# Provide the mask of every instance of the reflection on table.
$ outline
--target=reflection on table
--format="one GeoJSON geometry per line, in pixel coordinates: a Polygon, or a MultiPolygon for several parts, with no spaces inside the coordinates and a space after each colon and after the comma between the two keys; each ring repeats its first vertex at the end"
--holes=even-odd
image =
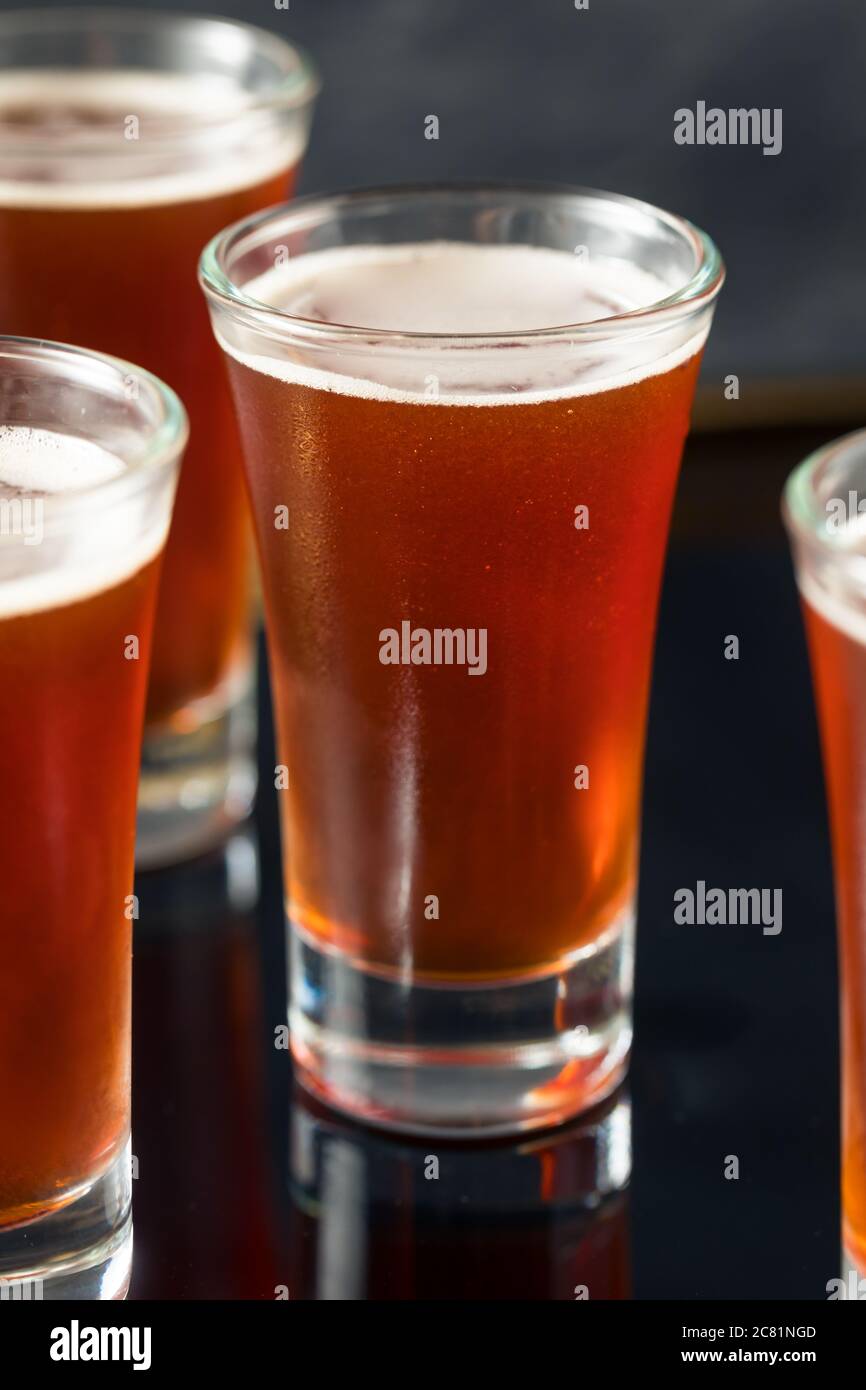
{"type": "Polygon", "coordinates": [[[324,1110],[297,1087],[293,1099],[290,1155],[292,1298],[339,1300],[531,1300],[620,1299],[629,1297],[628,1216],[627,1188],[631,1157],[629,1100],[622,1091],[578,1123],[524,1141],[479,1145],[393,1137],[360,1127],[324,1110]]]}
{"type": "Polygon", "coordinates": [[[225,847],[195,861],[138,878],[140,913],[135,936],[134,1083],[135,1227],[134,1298],[403,1300],[606,1299],[629,1297],[628,1187],[631,1157],[629,1100],[622,1091],[570,1127],[520,1140],[471,1145],[393,1136],[368,1129],[324,1109],[291,1082],[289,1057],[273,1043],[286,1011],[277,864],[259,862],[259,842],[251,827],[233,836],[225,847]]]}

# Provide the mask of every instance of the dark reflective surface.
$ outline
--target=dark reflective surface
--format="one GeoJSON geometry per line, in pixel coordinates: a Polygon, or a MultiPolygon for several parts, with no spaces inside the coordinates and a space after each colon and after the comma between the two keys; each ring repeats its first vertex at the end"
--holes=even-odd
{"type": "Polygon", "coordinates": [[[361,1129],[323,1110],[296,1089],[292,1115],[290,1166],[293,1295],[305,1299],[356,1300],[475,1300],[620,1299],[630,1296],[627,1187],[631,1156],[630,1106],[625,1093],[612,1098],[580,1122],[522,1143],[478,1146],[399,1140],[361,1129]]]}
{"type": "Polygon", "coordinates": [[[277,1280],[279,1175],[269,1134],[260,952],[258,945],[258,850],[254,832],[236,835],[222,851],[175,870],[139,876],[140,917],[135,939],[133,1151],[134,1155],[135,1251],[132,1298],[271,1298],[277,1280]]]}

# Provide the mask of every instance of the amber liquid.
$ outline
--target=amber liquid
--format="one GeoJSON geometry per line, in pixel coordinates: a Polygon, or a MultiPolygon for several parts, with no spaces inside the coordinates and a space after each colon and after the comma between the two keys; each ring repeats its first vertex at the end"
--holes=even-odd
{"type": "Polygon", "coordinates": [[[280,760],[288,766],[289,787],[281,792],[289,915],[301,930],[368,965],[434,979],[490,978],[546,970],[605,931],[631,903],[635,887],[644,736],[657,601],[672,501],[698,368],[697,355],[669,371],[617,389],[524,405],[437,405],[339,394],[272,378],[230,359],[263,575],[280,760]],[[473,678],[464,666],[388,666],[381,664],[379,633],[404,621],[429,628],[457,626],[488,629],[488,672],[473,678]],[[289,530],[274,526],[275,508],[289,506],[289,530]],[[589,767],[589,788],[575,789],[576,766],[589,767]],[[589,509],[589,529],[575,529],[575,507],[589,509]]]}
{"type": "MultiPolygon", "coordinates": [[[[199,256],[206,242],[224,226],[289,195],[296,170],[288,167],[263,182],[210,196],[156,205],[112,206],[0,206],[0,332],[69,342],[122,357],[157,374],[177,391],[188,411],[192,430],[182,469],[162,574],[147,711],[148,724],[166,723],[187,705],[218,690],[243,668],[249,653],[249,538],[237,433],[222,364],[196,277],[199,256]]],[[[177,728],[188,727],[182,715],[177,728]]]]}
{"type": "Polygon", "coordinates": [[[804,601],[804,607],[818,707],[830,815],[838,923],[841,1003],[843,1192],[842,1197],[845,1247],[866,1275],[866,872],[866,646],[804,601]]]}
{"type": "Polygon", "coordinates": [[[138,764],[158,570],[156,560],[114,588],[67,606],[0,620],[0,1045],[0,1227],[39,1215],[107,1167],[126,1141],[129,1107],[131,926],[126,896],[132,893],[138,764]],[[131,633],[140,636],[139,660],[125,659],[125,640],[131,633]]]}

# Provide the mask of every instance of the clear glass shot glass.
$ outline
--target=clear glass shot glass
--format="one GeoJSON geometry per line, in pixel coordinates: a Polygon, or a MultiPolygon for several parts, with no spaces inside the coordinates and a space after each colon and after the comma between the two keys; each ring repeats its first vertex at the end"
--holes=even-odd
{"type": "Polygon", "coordinates": [[[150,374],[119,360],[60,344],[0,337],[0,1036],[0,1282],[5,1297],[85,1299],[122,1297],[128,1282],[132,1236],[130,1209],[130,1002],[137,783],[158,578],[188,423],[177,396],[150,374]]]}
{"type": "Polygon", "coordinates": [[[187,857],[218,840],[248,812],[255,789],[255,719],[249,529],[238,438],[224,373],[195,280],[200,248],[225,224],[290,196],[306,145],[319,80],[309,58],[274,34],[229,20],[99,7],[82,9],[33,9],[0,15],[0,322],[5,332],[69,341],[140,363],[176,388],[190,415],[191,433],[163,567],[149,687],[140,795],[138,862],[144,867],[187,857]]]}
{"type": "Polygon", "coordinates": [[[856,1269],[858,1278],[866,1277],[866,877],[863,870],[866,853],[866,429],[831,442],[806,459],[789,478],[784,492],[783,513],[790,537],[808,641],[821,739],[833,854],[839,954],[840,1026],[842,1080],[842,1180],[843,1246],[847,1270],[856,1269]]]}
{"type": "Polygon", "coordinates": [[[643,748],[656,613],[673,494],[704,342],[724,270],[711,240],[684,220],[628,198],[588,191],[449,187],[381,190],[297,202],[234,225],[205,249],[200,274],[237,403],[262,572],[277,733],[291,967],[291,1042],[304,1084],[331,1103],[390,1127],[461,1135],[497,1133],[550,1124],[587,1107],[614,1088],[628,1061],[643,748]]]}

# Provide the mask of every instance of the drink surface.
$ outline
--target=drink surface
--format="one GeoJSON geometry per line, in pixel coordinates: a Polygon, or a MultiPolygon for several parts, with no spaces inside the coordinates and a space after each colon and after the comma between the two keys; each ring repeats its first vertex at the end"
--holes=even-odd
{"type": "Polygon", "coordinates": [[[91,441],[50,430],[22,425],[1,424],[0,429],[0,488],[11,495],[15,492],[53,495],[81,490],[98,485],[125,472],[127,468],[120,459],[91,441]]]}
{"type": "Polygon", "coordinates": [[[656,346],[642,364],[600,345],[588,351],[565,339],[540,352],[537,345],[514,344],[485,354],[468,340],[442,361],[434,382],[429,381],[429,352],[406,343],[403,353],[375,349],[377,331],[452,336],[522,334],[596,323],[655,304],[670,292],[660,279],[627,262],[606,258],[591,259],[548,248],[440,242],[368,248],[341,248],[302,256],[242,286],[247,296],[303,319],[370,330],[370,346],[365,354],[319,350],[315,356],[294,354],[291,362],[227,350],[261,372],[323,389],[384,399],[419,399],[428,404],[514,404],[626,385],[663,372],[698,353],[706,332],[660,354],[656,346]]]}
{"type": "Polygon", "coordinates": [[[531,353],[502,346],[475,353],[462,342],[452,354],[405,341],[395,355],[376,331],[486,332],[506,325],[521,332],[641,307],[666,296],[665,286],[616,262],[582,264],[562,252],[431,243],[420,247],[311,254],[244,288],[247,294],[316,318],[370,329],[368,344],[293,345],[290,361],[228,348],[264,576],[280,755],[290,776],[282,801],[290,915],[300,928],[373,968],[450,981],[544,972],[623,925],[633,905],[645,716],[658,589],[674,487],[698,366],[700,338],[638,362],[590,344],[572,353],[567,338],[531,353]],[[485,645],[485,665],[424,659],[423,634],[447,631],[485,645]],[[398,634],[395,662],[382,660],[387,632],[398,634]],[[288,530],[274,522],[288,507],[288,530]]]}
{"type": "Polygon", "coordinates": [[[4,332],[76,343],[139,363],[167,381],[181,395],[192,424],[162,574],[148,710],[149,723],[167,722],[179,708],[231,683],[248,655],[248,534],[236,428],[220,362],[195,276],[201,248],[220,228],[288,195],[299,153],[298,139],[262,127],[247,111],[238,86],[228,81],[146,72],[126,73],[95,70],[0,74],[0,262],[0,319],[4,332]]]}
{"type": "MultiPolygon", "coordinates": [[[[97,515],[84,519],[82,537],[69,537],[55,567],[38,569],[43,546],[28,547],[19,536],[0,535],[0,865],[3,910],[0,922],[0,1225],[13,1224],[49,1208],[116,1158],[128,1130],[130,922],[124,914],[132,883],[137,770],[158,562],[162,533],[145,534],[122,506],[111,527],[97,515]],[[126,645],[131,634],[139,636],[139,658],[126,660],[126,645]]],[[[123,462],[88,442],[45,430],[0,426],[0,504],[27,498],[44,502],[46,525],[61,494],[101,483],[125,471],[123,462]]]]}
{"type": "MultiPolygon", "coordinates": [[[[0,425],[0,546],[26,528],[30,539],[16,545],[15,564],[9,563],[0,576],[0,619],[79,602],[120,582],[154,559],[165,543],[166,531],[163,523],[144,519],[134,501],[104,510],[99,504],[63,537],[62,563],[37,565],[46,527],[52,524],[55,503],[67,495],[98,486],[127,472],[127,466],[118,458],[91,441],[45,429],[19,425],[0,425]]],[[[12,560],[11,554],[0,551],[0,558],[12,560]]]]}
{"type": "Polygon", "coordinates": [[[866,840],[866,596],[829,592],[802,573],[800,579],[818,708],[830,813],[839,932],[841,1007],[842,1077],[843,1211],[845,1246],[862,1272],[866,1274],[866,892],[864,874],[866,840]]]}
{"type": "Polygon", "coordinates": [[[0,151],[0,205],[28,207],[139,207],[220,196],[276,178],[298,162],[303,148],[295,132],[262,138],[261,119],[247,94],[229,76],[95,68],[84,70],[18,70],[0,74],[0,127],[5,135],[0,151]]]}
{"type": "Polygon", "coordinates": [[[328,323],[399,332],[441,334],[528,332],[603,319],[664,297],[664,286],[653,276],[626,262],[571,255],[551,248],[444,242],[365,248],[352,247],[308,254],[246,285],[246,292],[294,315],[328,323]]]}

